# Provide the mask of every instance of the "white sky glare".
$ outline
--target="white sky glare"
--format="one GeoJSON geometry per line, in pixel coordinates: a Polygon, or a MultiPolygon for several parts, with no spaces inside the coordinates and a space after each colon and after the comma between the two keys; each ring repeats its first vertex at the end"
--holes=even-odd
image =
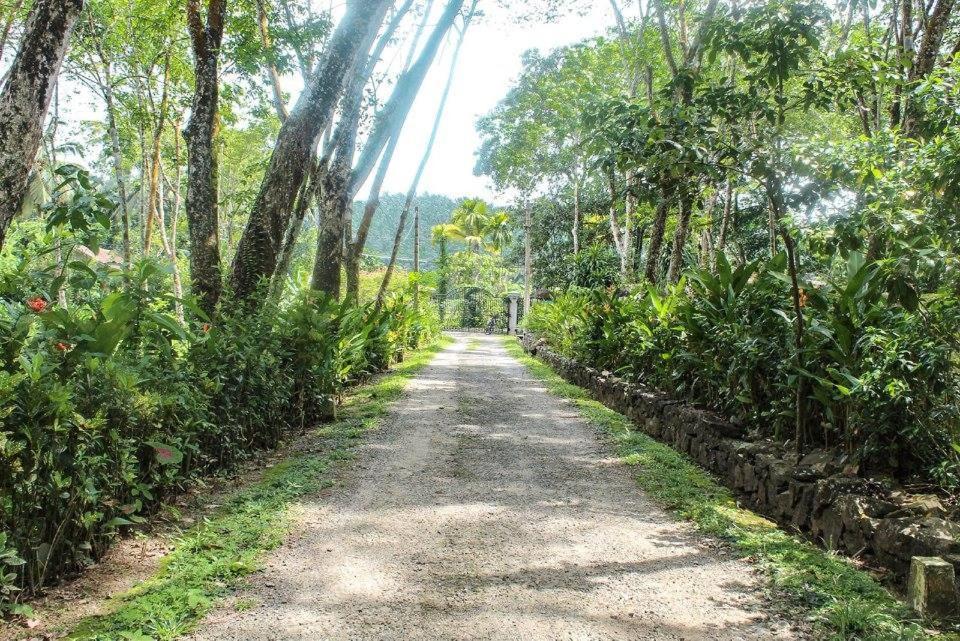
{"type": "MultiPolygon", "coordinates": [[[[566,15],[552,22],[520,21],[492,0],[480,1],[480,9],[486,14],[469,28],[462,50],[458,68],[437,141],[418,191],[443,194],[453,197],[474,196],[493,198],[494,194],[488,179],[474,176],[475,152],[481,142],[475,127],[477,119],[490,111],[504,98],[521,71],[521,54],[530,49],[548,50],[606,33],[615,22],[608,2],[597,0],[585,15],[566,15]]],[[[384,190],[391,192],[407,192],[431,129],[449,69],[455,35],[451,34],[429,73],[406,124],[384,190]]]]}

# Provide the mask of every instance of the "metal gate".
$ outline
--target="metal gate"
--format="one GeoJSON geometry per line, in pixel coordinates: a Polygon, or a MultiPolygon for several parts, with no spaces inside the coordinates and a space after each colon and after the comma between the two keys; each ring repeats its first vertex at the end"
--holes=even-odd
{"type": "Polygon", "coordinates": [[[506,333],[508,324],[509,302],[506,298],[494,295],[480,287],[468,287],[451,293],[452,295],[445,297],[435,297],[434,301],[437,306],[443,329],[460,330],[484,330],[492,318],[494,322],[494,331],[501,333],[506,333]]]}

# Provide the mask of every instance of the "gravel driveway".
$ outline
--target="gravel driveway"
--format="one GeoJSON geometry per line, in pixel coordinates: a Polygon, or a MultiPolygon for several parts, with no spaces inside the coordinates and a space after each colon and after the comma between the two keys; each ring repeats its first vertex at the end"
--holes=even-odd
{"type": "Polygon", "coordinates": [[[199,640],[309,639],[314,640],[498,639],[531,641],[561,639],[792,639],[789,624],[774,617],[762,595],[763,580],[750,565],[662,510],[643,495],[625,468],[609,458],[609,448],[571,405],[553,396],[492,337],[462,335],[414,380],[336,487],[303,505],[293,537],[266,558],[266,566],[239,595],[211,614],[192,638],[199,640]]]}

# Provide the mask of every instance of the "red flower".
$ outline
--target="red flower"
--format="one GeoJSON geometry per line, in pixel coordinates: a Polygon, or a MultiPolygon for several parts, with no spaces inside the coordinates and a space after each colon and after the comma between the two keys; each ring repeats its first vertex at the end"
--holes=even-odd
{"type": "Polygon", "coordinates": [[[54,344],[55,347],[58,351],[65,352],[69,351],[71,349],[71,345],[61,341],[54,344]]]}
{"type": "Polygon", "coordinates": [[[39,314],[45,311],[49,304],[41,297],[36,297],[31,299],[27,300],[26,305],[34,312],[39,314]]]}
{"type": "Polygon", "coordinates": [[[202,327],[202,331],[205,333],[209,332],[211,328],[211,324],[209,323],[203,323],[202,327]]]}

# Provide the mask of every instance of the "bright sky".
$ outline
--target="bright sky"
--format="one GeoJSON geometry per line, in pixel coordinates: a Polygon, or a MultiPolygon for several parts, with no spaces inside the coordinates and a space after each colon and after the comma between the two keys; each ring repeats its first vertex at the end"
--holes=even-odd
{"type": "MultiPolygon", "coordinates": [[[[520,22],[491,0],[479,2],[486,15],[470,27],[461,54],[459,69],[445,113],[439,136],[419,191],[456,196],[477,196],[492,198],[494,193],[487,179],[474,176],[475,152],[480,142],[475,126],[476,120],[491,110],[507,93],[521,70],[521,54],[530,49],[548,50],[605,33],[615,22],[608,2],[597,0],[586,16],[566,16],[554,22],[520,22]]],[[[406,125],[385,186],[386,191],[406,192],[423,152],[447,76],[454,43],[451,37],[432,68],[406,125]]]]}

